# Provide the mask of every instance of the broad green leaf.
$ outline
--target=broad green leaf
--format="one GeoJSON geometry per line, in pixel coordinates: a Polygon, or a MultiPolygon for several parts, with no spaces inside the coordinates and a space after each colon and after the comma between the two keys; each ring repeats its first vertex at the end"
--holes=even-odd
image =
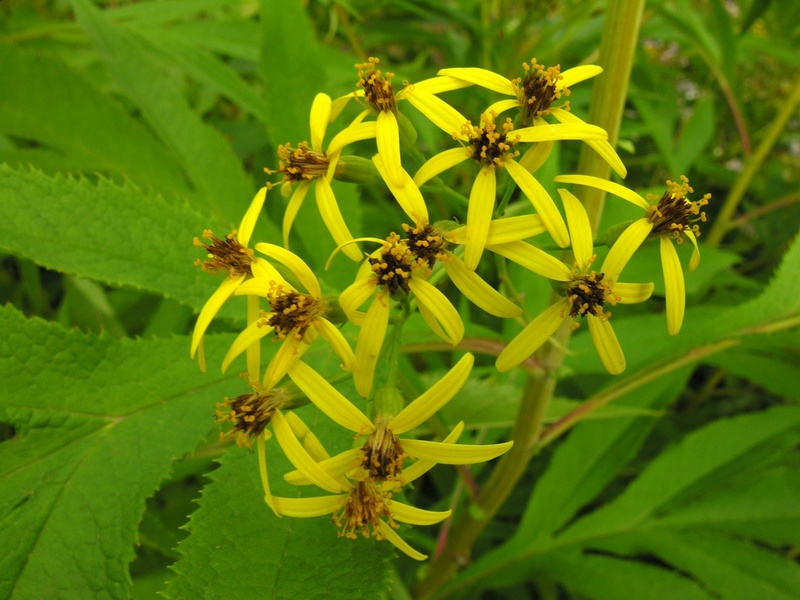
{"type": "Polygon", "coordinates": [[[49,58],[25,53],[11,46],[0,44],[0,89],[4,89],[0,112],[0,132],[45,145],[51,149],[0,151],[0,160],[35,164],[41,168],[98,172],[116,176],[122,174],[142,186],[149,186],[159,190],[167,197],[188,195],[189,188],[171,154],[139,123],[118,104],[65,65],[49,58]],[[53,89],[59,90],[54,103],[53,89]]]}
{"type": "Polygon", "coordinates": [[[108,16],[117,22],[134,22],[138,24],[163,24],[180,19],[191,17],[230,6],[230,0],[173,0],[169,2],[150,2],[127,4],[113,7],[108,9],[108,16]]]}
{"type": "MultiPolygon", "coordinates": [[[[168,474],[172,462],[194,449],[213,427],[214,404],[241,386],[235,377],[202,376],[188,357],[188,338],[124,341],[84,334],[36,319],[30,321],[12,307],[0,307],[0,373],[5,385],[0,403],[0,422],[12,425],[15,437],[0,444],[0,521],[5,549],[0,555],[0,598],[87,597],[130,598],[129,562],[133,559],[137,526],[148,498],[168,474]]],[[[217,337],[209,346],[209,355],[218,361],[222,348],[233,336],[217,337]]]]}
{"type": "Polygon", "coordinates": [[[675,145],[673,168],[676,177],[688,172],[695,159],[704,151],[711,141],[716,131],[716,118],[713,99],[710,95],[697,100],[694,104],[692,114],[682,127],[681,134],[675,145]]]}
{"type": "MultiPolygon", "coordinates": [[[[218,235],[224,235],[231,230],[209,221],[187,206],[168,204],[159,197],[149,196],[131,184],[120,187],[102,179],[97,184],[61,176],[51,177],[35,171],[15,171],[3,164],[0,168],[0,249],[31,259],[44,267],[120,286],[126,285],[154,292],[200,309],[222,279],[209,275],[193,264],[196,259],[204,258],[203,250],[192,245],[193,237],[201,235],[204,228],[213,228],[218,235]]],[[[240,206],[244,213],[246,200],[240,206]]]]}
{"type": "Polygon", "coordinates": [[[220,133],[202,122],[199,116],[191,110],[173,82],[159,70],[145,48],[144,42],[135,34],[122,26],[112,23],[104,12],[96,8],[87,0],[72,0],[77,20],[91,38],[99,54],[106,62],[117,83],[141,111],[148,124],[176,155],[198,193],[192,202],[199,207],[204,207],[217,218],[237,222],[241,217],[240,202],[250,200],[254,191],[238,159],[220,133]]]}
{"type": "MultiPolygon", "coordinates": [[[[277,518],[264,502],[256,455],[237,448],[231,448],[221,461],[222,466],[210,475],[211,482],[204,490],[199,509],[194,513],[188,526],[193,534],[177,547],[183,557],[173,567],[177,575],[166,588],[166,597],[174,599],[209,597],[225,598],[230,600],[258,598],[348,599],[353,598],[378,598],[389,586],[389,561],[394,549],[388,542],[361,538],[354,540],[337,536],[337,528],[327,516],[303,519],[289,517],[277,518]]],[[[267,456],[271,480],[279,479],[279,473],[289,470],[287,461],[277,450],[275,439],[267,443],[267,456]]],[[[272,493],[287,492],[277,480],[272,493]]],[[[315,488],[316,492],[307,495],[321,496],[329,494],[315,488]]],[[[317,433],[319,427],[308,422],[317,433]]]]}
{"type": "MultiPolygon", "coordinates": [[[[141,32],[154,37],[160,30],[166,36],[178,42],[190,45],[195,45],[208,51],[244,60],[256,64],[259,60],[260,34],[261,25],[253,20],[233,19],[229,20],[203,20],[182,22],[173,24],[165,31],[161,28],[153,29],[142,27],[141,32]]],[[[135,29],[140,29],[135,25],[131,26],[135,29]]]]}

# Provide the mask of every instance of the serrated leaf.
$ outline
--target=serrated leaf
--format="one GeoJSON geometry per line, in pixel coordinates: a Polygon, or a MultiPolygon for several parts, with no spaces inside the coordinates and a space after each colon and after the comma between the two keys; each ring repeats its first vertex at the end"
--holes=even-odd
{"type": "Polygon", "coordinates": [[[194,201],[194,205],[206,207],[209,213],[224,221],[238,222],[241,217],[241,202],[248,202],[254,191],[238,159],[233,153],[229,144],[220,133],[207,125],[191,110],[170,79],[159,70],[145,49],[143,41],[125,27],[115,24],[103,13],[86,0],[73,0],[77,21],[88,33],[100,55],[106,62],[117,83],[140,109],[146,121],[176,155],[199,195],[194,201]]]}
{"type": "Polygon", "coordinates": [[[0,164],[0,248],[32,260],[45,267],[119,286],[126,285],[154,292],[177,300],[199,310],[221,281],[193,265],[194,259],[203,258],[202,250],[192,246],[192,239],[208,227],[224,236],[225,228],[206,219],[187,206],[170,204],[158,197],[148,196],[133,185],[118,186],[102,179],[95,185],[85,180],[77,180],[61,176],[51,177],[35,171],[16,170],[0,164]]]}
{"type": "MultiPolygon", "coordinates": [[[[14,427],[14,437],[0,445],[0,521],[5,549],[0,555],[0,596],[18,598],[75,597],[130,598],[129,562],[133,559],[137,525],[145,506],[145,499],[155,491],[175,460],[194,449],[213,427],[214,404],[235,388],[229,377],[199,378],[196,364],[188,360],[188,338],[148,340],[116,340],[106,336],[97,337],[37,320],[28,320],[13,308],[3,306],[0,311],[0,375],[4,382],[4,393],[0,401],[0,421],[14,427]]],[[[208,350],[217,359],[232,336],[218,337],[208,350]]]]}
{"type": "Polygon", "coordinates": [[[186,196],[190,189],[172,156],[150,133],[118,104],[64,65],[46,57],[32,55],[0,43],[0,89],[4,90],[0,111],[0,129],[3,133],[44,144],[54,150],[1,151],[0,160],[32,162],[43,167],[43,159],[50,163],[50,169],[79,170],[118,174],[122,173],[140,185],[152,187],[169,196],[186,196]],[[58,89],[58,101],[54,103],[52,91],[58,89]]]}

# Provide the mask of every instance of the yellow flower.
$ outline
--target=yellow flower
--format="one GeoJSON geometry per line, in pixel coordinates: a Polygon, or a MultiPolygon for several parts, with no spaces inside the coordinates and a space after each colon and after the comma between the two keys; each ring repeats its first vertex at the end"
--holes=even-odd
{"type": "Polygon", "coordinates": [[[274,332],[277,340],[282,341],[281,347],[268,365],[264,375],[263,386],[268,389],[277,384],[285,374],[290,363],[298,359],[318,335],[326,340],[341,359],[343,368],[352,370],[354,362],[354,355],[348,343],[337,327],[325,317],[328,305],[322,294],[320,285],[315,275],[304,261],[290,251],[273,244],[259,243],[254,247],[257,251],[285,265],[305,288],[305,292],[298,291],[273,268],[268,274],[254,277],[239,286],[234,294],[265,297],[270,305],[270,311],[263,311],[260,318],[250,323],[235,340],[222,363],[223,372],[239,354],[256,344],[269,333],[274,332]]]}
{"type": "MultiPolygon", "coordinates": [[[[585,124],[582,120],[571,113],[568,101],[561,107],[552,106],[560,97],[571,95],[568,87],[602,73],[602,68],[594,65],[585,65],[569,69],[561,73],[560,66],[546,68],[533,58],[530,65],[523,63],[525,76],[509,79],[498,74],[481,68],[451,68],[439,70],[439,75],[454,77],[514,98],[494,103],[489,109],[499,114],[513,108],[518,108],[520,113],[520,122],[523,126],[540,125],[546,123],[543,117],[549,114],[563,124],[585,124]]],[[[626,176],[626,168],[607,139],[585,139],[586,143],[596,151],[622,179],[626,176]]]]}
{"type": "Polygon", "coordinates": [[[394,411],[403,404],[397,389],[385,388],[376,396],[374,420],[370,420],[322,377],[302,361],[295,362],[289,369],[289,376],[318,408],[340,425],[369,438],[362,446],[332,457],[318,444],[304,446],[292,439],[297,432],[288,419],[274,418],[273,425],[276,436],[297,470],[286,475],[286,480],[297,485],[314,484],[336,495],[312,498],[288,498],[272,496],[265,486],[265,494],[277,515],[309,517],[333,514],[341,536],[354,538],[359,534],[388,540],[407,555],[420,561],[427,557],[412,548],[395,532],[395,521],[423,525],[433,524],[447,518],[451,511],[436,512],[419,509],[392,499],[392,495],[437,464],[471,464],[496,458],[511,448],[512,442],[490,445],[460,445],[455,443],[464,427],[462,422],[441,442],[408,439],[399,437],[428,419],[453,397],[467,380],[473,364],[472,354],[466,354],[442,379],[404,408],[394,411]],[[418,460],[404,469],[405,459],[413,457],[418,460]]]}
{"type": "Polygon", "coordinates": [[[265,390],[256,382],[251,393],[241,395],[232,399],[226,397],[223,402],[217,404],[216,417],[217,423],[231,422],[232,429],[220,433],[220,439],[223,443],[229,438],[235,440],[238,446],[250,448],[253,440],[262,435],[278,409],[292,407],[292,400],[287,392],[282,388],[265,390]]]}
{"type": "Polygon", "coordinates": [[[481,117],[481,126],[475,126],[454,110],[455,116],[450,125],[454,137],[462,145],[458,148],[447,150],[436,155],[420,167],[413,180],[418,186],[447,169],[471,158],[481,166],[471,189],[467,217],[465,263],[468,269],[474,270],[477,266],[485,246],[488,229],[495,208],[496,192],[496,169],[504,168],[530,201],[554,239],[562,247],[568,246],[569,238],[566,226],[554,202],[546,190],[526,168],[514,159],[520,152],[514,147],[523,142],[539,142],[574,139],[607,139],[607,133],[600,128],[582,123],[578,125],[544,125],[514,130],[510,119],[506,120],[500,131],[494,121],[495,113],[484,113],[481,117]]]}
{"type": "Polygon", "coordinates": [[[223,305],[246,279],[259,274],[265,275],[275,270],[263,259],[254,257],[253,250],[247,247],[267,194],[267,188],[262,188],[255,196],[241,222],[239,228],[222,240],[216,237],[207,229],[202,236],[212,243],[203,244],[198,238],[194,238],[194,244],[204,248],[208,253],[208,261],[195,261],[198,265],[202,264],[204,270],[211,272],[225,272],[228,276],[206,302],[201,310],[195,325],[192,338],[190,352],[192,359],[198,351],[201,369],[205,372],[205,363],[202,342],[206,330],[223,305]]]}
{"type": "Polygon", "coordinates": [[[683,244],[683,234],[690,240],[694,247],[689,267],[692,271],[698,266],[700,258],[697,238],[700,234],[698,221],[706,222],[706,215],[700,209],[707,204],[711,195],[707,194],[697,201],[691,201],[686,196],[694,191],[689,185],[687,177],[681,176],[681,184],[667,180],[667,189],[661,197],[648,194],[647,199],[623,186],[600,178],[580,175],[568,175],[554,178],[559,182],[591,186],[613,194],[645,210],[645,217],[633,223],[630,227],[636,234],[635,240],[640,244],[649,236],[658,236],[660,240],[660,248],[666,295],[666,312],[668,331],[671,335],[676,335],[680,330],[685,310],[685,287],[683,274],[678,256],[672,242],[683,244]]]}
{"type": "Polygon", "coordinates": [[[625,357],[609,321],[612,313],[604,311],[607,305],[639,303],[649,298],[654,284],[631,284],[618,281],[621,272],[640,242],[637,231],[630,228],[624,232],[610,250],[599,272],[589,269],[595,259],[591,229],[587,214],[579,200],[565,190],[558,190],[564,203],[571,234],[575,265],[572,269],[543,251],[524,242],[511,242],[494,246],[492,250],[532,271],[553,280],[562,282],[561,291],[564,298],[551,306],[529,324],[506,347],[497,358],[496,367],[501,371],[507,371],[519,364],[546,342],[566,320],[572,323],[572,328],[578,328],[578,317],[586,318],[592,339],[605,368],[612,374],[621,373],[625,368],[625,357]]]}
{"type": "MultiPolygon", "coordinates": [[[[323,147],[323,141],[331,118],[332,102],[328,95],[320,93],[315,97],[310,114],[311,145],[303,141],[295,148],[288,144],[279,146],[278,152],[280,160],[279,170],[264,169],[269,174],[282,173],[282,194],[291,196],[284,215],[283,226],[283,239],[285,248],[289,248],[289,234],[296,216],[310,187],[314,185],[317,205],[324,222],[338,246],[353,239],[345,223],[338,206],[330,183],[334,176],[344,146],[359,140],[368,139],[375,136],[375,123],[357,123],[343,130],[332,139],[325,151],[323,147]],[[293,185],[297,185],[294,192],[290,192],[293,185]]],[[[361,260],[361,254],[356,246],[351,245],[344,248],[344,252],[355,261],[361,260]]]]}
{"type": "Polygon", "coordinates": [[[397,233],[392,233],[385,242],[376,238],[372,240],[383,244],[364,261],[353,284],[343,291],[339,299],[340,305],[350,321],[361,326],[355,352],[354,381],[357,391],[363,396],[369,396],[373,388],[374,373],[388,325],[391,298],[412,294],[417,301],[420,313],[434,332],[452,345],[458,344],[464,336],[464,325],[457,311],[442,292],[425,280],[429,271],[427,261],[415,255],[409,247],[408,240],[403,240],[397,233]],[[357,310],[371,296],[372,301],[365,315],[357,310]]]}

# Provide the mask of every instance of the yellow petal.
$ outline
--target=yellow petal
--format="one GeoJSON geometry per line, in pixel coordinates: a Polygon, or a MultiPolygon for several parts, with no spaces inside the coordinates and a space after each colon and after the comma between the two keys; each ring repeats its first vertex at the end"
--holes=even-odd
{"type": "Polygon", "coordinates": [[[260,215],[267,193],[267,188],[263,187],[256,194],[244,216],[237,231],[237,239],[244,247],[248,246],[250,239],[259,215],[260,215]]]}
{"type": "Polygon", "coordinates": [[[401,443],[403,448],[409,455],[423,459],[434,461],[439,464],[462,465],[487,461],[495,458],[507,452],[513,445],[511,441],[499,444],[483,445],[452,444],[432,441],[403,439],[401,443]]]}
{"type": "Polygon", "coordinates": [[[442,263],[449,277],[456,287],[473,303],[488,313],[503,318],[515,318],[521,314],[521,308],[516,305],[487,283],[476,273],[468,270],[460,259],[448,251],[442,263]]]}
{"type": "Polygon", "coordinates": [[[643,302],[651,297],[654,287],[653,283],[624,283],[616,282],[613,287],[613,293],[619,298],[618,301],[621,304],[633,304],[643,302]]]}
{"type": "Polygon", "coordinates": [[[393,519],[397,521],[414,525],[433,525],[446,519],[452,514],[452,510],[442,511],[430,511],[421,509],[396,501],[392,501],[391,506],[391,511],[393,519]]]}
{"type": "Polygon", "coordinates": [[[550,155],[554,146],[554,142],[541,142],[530,147],[522,156],[517,162],[530,173],[535,173],[544,163],[550,155]]]}
{"type": "Polygon", "coordinates": [[[329,156],[340,151],[344,147],[358,141],[375,138],[377,130],[377,124],[373,121],[368,121],[349,126],[334,136],[328,146],[327,152],[329,156]]]}
{"type": "Polygon", "coordinates": [[[374,430],[374,426],[368,418],[319,374],[310,367],[301,361],[297,361],[289,367],[289,376],[302,392],[325,414],[339,425],[357,433],[368,433],[374,430]]]}
{"type": "Polygon", "coordinates": [[[310,121],[311,143],[313,149],[317,151],[322,151],[323,147],[323,141],[330,118],[332,106],[332,99],[326,94],[322,93],[318,93],[313,101],[310,113],[310,121]]]}
{"type": "MultiPolygon", "coordinates": [[[[627,171],[624,165],[614,149],[607,140],[586,140],[585,143],[595,150],[621,178],[625,178],[627,171]]],[[[549,111],[556,119],[563,123],[574,124],[584,123],[581,119],[572,114],[572,113],[560,108],[554,108],[549,111]]]]}
{"type": "Polygon", "coordinates": [[[420,91],[432,94],[437,94],[448,91],[470,87],[471,83],[463,80],[448,76],[438,76],[412,83],[396,95],[397,99],[405,97],[408,94],[420,91]]]}
{"type": "Polygon", "coordinates": [[[398,187],[404,186],[404,179],[402,175],[403,170],[401,160],[399,130],[397,119],[393,112],[381,111],[378,115],[376,123],[377,128],[376,133],[376,139],[378,151],[385,165],[387,176],[387,181],[398,187]]]}
{"type": "Polygon", "coordinates": [[[463,147],[459,147],[444,151],[434,156],[422,165],[413,178],[414,183],[418,186],[422,186],[426,182],[434,177],[458,164],[465,161],[469,157],[466,151],[463,147]]]}
{"type": "Polygon", "coordinates": [[[689,230],[685,230],[683,233],[689,238],[694,247],[692,256],[690,260],[689,269],[691,271],[695,270],[699,266],[700,256],[699,249],[696,237],[693,232],[689,230]]]}
{"type": "Polygon", "coordinates": [[[302,355],[308,348],[308,344],[303,343],[290,334],[281,342],[279,348],[266,368],[263,381],[263,387],[266,389],[271,389],[284,377],[292,363],[297,362],[302,355]]]}
{"type": "Polygon", "coordinates": [[[512,131],[508,134],[511,138],[519,136],[521,142],[539,142],[565,140],[602,140],[607,139],[607,133],[603,128],[583,123],[585,124],[552,124],[531,126],[512,131]]]}
{"type": "Polygon", "coordinates": [[[412,278],[409,282],[409,286],[418,301],[423,316],[430,325],[429,316],[434,318],[442,329],[445,335],[443,339],[452,345],[457,345],[462,340],[464,333],[464,325],[458,312],[444,294],[431,284],[422,279],[412,278]]]}
{"type": "Polygon", "coordinates": [[[556,281],[569,281],[572,277],[570,269],[563,263],[542,250],[524,241],[517,241],[503,244],[493,244],[488,246],[490,251],[505,257],[531,271],[556,281]]]}
{"type": "Polygon", "coordinates": [[[685,284],[680,261],[671,239],[667,236],[659,236],[660,242],[661,257],[666,293],[666,312],[668,331],[672,336],[680,332],[685,309],[685,284]]]}
{"type": "MultiPolygon", "coordinates": [[[[244,351],[267,335],[272,332],[273,328],[268,325],[260,325],[259,321],[254,321],[249,324],[237,337],[228,351],[222,363],[222,372],[224,373],[233,360],[234,360],[244,351]]],[[[253,374],[258,374],[260,370],[260,367],[253,372],[253,374]]],[[[255,379],[257,379],[258,375],[255,375],[255,379]]],[[[248,369],[250,372],[250,365],[248,369]]]]}
{"type": "Polygon", "coordinates": [[[463,386],[469,376],[474,362],[474,356],[467,352],[454,367],[435,384],[409,404],[398,414],[392,420],[389,427],[394,434],[399,435],[407,432],[424,422],[434,414],[449,401],[463,386]]]}
{"type": "Polygon", "coordinates": [[[588,186],[603,190],[619,197],[641,208],[646,211],[649,210],[649,204],[645,198],[626,187],[606,179],[584,175],[559,175],[553,179],[559,183],[569,183],[588,186]]]}
{"type": "Polygon", "coordinates": [[[289,498],[273,496],[272,499],[274,503],[276,511],[282,515],[299,518],[310,518],[335,513],[341,506],[347,495],[335,495],[333,496],[328,496],[308,498],[289,498]]]}
{"type": "Polygon", "coordinates": [[[379,293],[373,300],[365,316],[360,330],[355,352],[355,365],[353,371],[353,378],[356,389],[361,396],[368,397],[372,391],[376,365],[378,360],[388,324],[390,301],[389,297],[381,298],[379,293]]]}
{"type": "MultiPolygon", "coordinates": [[[[327,473],[333,477],[340,476],[357,467],[360,463],[360,458],[363,453],[361,447],[348,450],[335,456],[319,462],[319,466],[324,469],[327,473]]],[[[310,485],[312,482],[305,474],[298,470],[295,470],[284,474],[284,480],[293,485],[310,485]]],[[[407,481],[405,470],[403,476],[404,481],[407,481]]],[[[396,482],[392,482],[392,486],[397,486],[396,482]]]]}
{"type": "MultiPolygon", "coordinates": [[[[274,266],[264,259],[260,257],[256,256],[251,264],[251,270],[254,276],[254,279],[268,282],[272,281],[281,282],[290,287],[291,287],[283,278],[274,266]]],[[[242,284],[243,285],[248,284],[250,279],[242,284]]],[[[258,294],[262,296],[266,294],[258,294]]]]}
{"type": "Polygon", "coordinates": [[[354,94],[351,92],[334,100],[332,103],[330,118],[330,122],[334,121],[339,116],[350,100],[354,98],[354,94]]]}
{"type": "Polygon", "coordinates": [[[313,323],[322,336],[329,344],[340,359],[342,368],[349,371],[353,369],[355,362],[354,354],[349,344],[338,328],[325,318],[318,318],[313,323]]]}
{"type": "Polygon", "coordinates": [[[556,83],[556,87],[559,88],[568,87],[585,80],[594,77],[604,71],[600,66],[594,65],[583,65],[571,68],[561,73],[561,77],[556,83]]]}
{"type": "Polygon", "coordinates": [[[504,164],[510,175],[533,205],[553,238],[559,246],[566,248],[569,244],[569,237],[566,226],[551,197],[540,183],[535,179],[533,175],[513,160],[505,159],[504,164]]]}
{"type": "MultiPolygon", "coordinates": [[[[407,484],[412,482],[428,472],[431,468],[437,464],[435,461],[421,459],[416,461],[411,465],[403,470],[403,481],[407,484]]],[[[455,443],[458,439],[463,431],[464,427],[463,421],[460,421],[447,437],[442,440],[445,443],[455,443]]],[[[388,482],[383,485],[390,486],[387,490],[388,491],[397,484],[394,482],[388,482]]]]}
{"type": "Polygon", "coordinates": [[[382,536],[390,542],[401,551],[408,556],[416,560],[421,561],[427,559],[427,555],[422,554],[412,548],[397,534],[395,530],[383,521],[379,519],[379,530],[382,536]]]}
{"type": "Polygon", "coordinates": [[[544,344],[558,329],[565,319],[564,313],[568,310],[565,301],[561,301],[552,305],[531,322],[505,347],[496,360],[496,368],[503,373],[518,365],[530,356],[544,344]]]}
{"type": "MultiPolygon", "coordinates": [[[[323,220],[337,245],[341,245],[351,241],[353,237],[346,225],[340,211],[330,184],[325,177],[316,179],[315,189],[317,205],[323,220]]],[[[350,258],[355,261],[361,261],[362,255],[358,248],[355,244],[350,244],[342,248],[343,252],[350,258]]]]}
{"type": "Polygon", "coordinates": [[[311,181],[302,181],[294,190],[285,210],[282,226],[283,241],[285,246],[289,248],[289,238],[291,229],[294,221],[300,209],[311,184],[311,181]]]}
{"type": "Polygon", "coordinates": [[[612,374],[618,374],[624,371],[626,366],[625,358],[622,349],[608,320],[600,319],[589,313],[587,318],[590,334],[602,363],[608,372],[612,374]]]}
{"type": "Polygon", "coordinates": [[[331,458],[322,445],[319,440],[294,411],[288,411],[284,416],[296,437],[302,441],[304,447],[315,461],[320,463],[331,458]]]}
{"type": "Polygon", "coordinates": [[[273,497],[270,490],[267,468],[267,464],[265,448],[265,440],[267,437],[267,430],[257,437],[257,449],[259,468],[260,477],[264,493],[264,498],[266,503],[273,511],[276,516],[280,517],[281,516],[275,508],[273,497]]]}
{"type": "MultiPolygon", "coordinates": [[[[261,344],[257,341],[246,347],[246,359],[248,379],[253,382],[257,382],[259,380],[261,368],[261,344]]],[[[255,323],[260,319],[260,298],[257,296],[249,296],[247,300],[247,317],[248,325],[255,323]]],[[[222,373],[226,370],[227,365],[223,362],[222,373]]]]}
{"type": "Polygon", "coordinates": [[[573,253],[577,263],[582,268],[586,268],[593,254],[593,237],[591,225],[586,210],[579,200],[572,194],[566,190],[562,189],[558,189],[564,205],[570,232],[573,253]]]}
{"type": "Polygon", "coordinates": [[[339,304],[343,311],[350,321],[357,325],[361,325],[363,321],[363,312],[359,317],[357,314],[359,309],[367,299],[377,291],[373,276],[369,275],[366,277],[358,279],[341,293],[339,297],[339,304]]]}
{"type": "Polygon", "coordinates": [[[227,277],[206,302],[200,312],[193,332],[190,353],[193,358],[200,342],[203,338],[204,334],[211,322],[219,311],[224,303],[231,297],[244,279],[246,275],[240,275],[233,278],[227,277]]]}
{"type": "Polygon", "coordinates": [[[413,92],[406,95],[406,99],[426,117],[434,124],[448,134],[461,139],[465,139],[460,129],[469,120],[450,105],[432,94],[419,90],[413,92]]]}
{"type": "Polygon", "coordinates": [[[513,86],[510,80],[498,74],[485,69],[474,67],[469,67],[465,68],[451,68],[441,69],[438,74],[454,77],[497,92],[506,95],[514,95],[515,93],[513,86]]]}
{"type": "Polygon", "coordinates": [[[272,422],[274,433],[285,454],[294,467],[303,473],[312,483],[325,490],[334,493],[342,491],[343,487],[313,459],[298,441],[280,410],[276,410],[273,415],[272,422]]]}
{"type": "Polygon", "coordinates": [[[400,186],[395,184],[389,169],[380,154],[373,156],[373,161],[381,176],[405,213],[415,222],[428,222],[428,213],[427,208],[421,193],[417,186],[405,170],[401,168],[401,170],[398,176],[402,182],[400,186]]]}
{"type": "Polygon", "coordinates": [[[496,201],[496,175],[493,167],[483,167],[476,177],[471,190],[468,209],[466,229],[466,246],[464,262],[468,269],[475,270],[483,253],[496,201]]]}
{"type": "Polygon", "coordinates": [[[515,99],[506,99],[495,102],[487,108],[486,112],[490,114],[493,112],[497,113],[498,115],[506,111],[519,107],[519,101],[515,99]]]}
{"type": "Polygon", "coordinates": [[[273,287],[273,283],[284,286],[284,288],[291,291],[295,291],[294,288],[279,275],[276,278],[254,277],[243,282],[236,290],[234,295],[239,296],[249,295],[267,297],[270,291],[273,287]]]}
{"type": "Polygon", "coordinates": [[[648,236],[652,230],[653,225],[647,218],[642,218],[632,223],[618,238],[610,250],[600,270],[605,276],[607,282],[616,282],[619,278],[621,273],[634,253],[648,236]]]}
{"type": "MultiPolygon", "coordinates": [[[[544,233],[547,229],[538,215],[530,214],[496,219],[491,222],[487,236],[487,244],[501,244],[524,239],[544,233]]],[[[447,240],[459,244],[464,244],[466,240],[466,226],[461,226],[447,233],[447,240]]]]}
{"type": "Polygon", "coordinates": [[[321,290],[319,282],[313,272],[301,258],[290,251],[274,244],[266,243],[260,243],[255,246],[256,250],[285,265],[297,278],[308,292],[310,294],[316,298],[321,297],[321,290]]]}

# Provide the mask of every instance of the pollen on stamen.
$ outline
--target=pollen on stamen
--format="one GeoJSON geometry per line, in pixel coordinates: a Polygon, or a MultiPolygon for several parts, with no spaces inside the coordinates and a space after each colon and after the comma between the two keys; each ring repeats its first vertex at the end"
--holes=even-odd
{"type": "Polygon", "coordinates": [[[428,270],[432,269],[437,260],[443,260],[445,257],[445,250],[448,242],[446,241],[442,232],[429,224],[423,223],[418,223],[413,228],[407,224],[403,224],[403,228],[406,234],[407,244],[413,255],[420,261],[426,265],[428,270]]]}
{"type": "Polygon", "coordinates": [[[682,235],[685,231],[690,231],[697,237],[701,234],[698,222],[706,222],[706,213],[701,211],[701,207],[707,205],[711,195],[706,193],[700,200],[694,201],[688,199],[687,195],[695,192],[689,184],[687,177],[681,176],[681,182],[679,183],[667,180],[667,191],[660,197],[651,194],[646,197],[653,203],[648,212],[648,218],[653,224],[652,234],[657,235],[667,235],[673,237],[678,244],[684,243],[682,235]]]}
{"type": "Polygon", "coordinates": [[[409,282],[415,263],[414,257],[408,247],[406,241],[401,239],[396,233],[392,233],[387,239],[379,257],[372,257],[368,259],[373,272],[377,276],[376,284],[384,287],[392,295],[401,290],[406,293],[410,292],[409,282]]]}
{"type": "Polygon", "coordinates": [[[208,252],[208,260],[197,259],[194,264],[198,266],[202,266],[203,270],[212,273],[227,272],[232,278],[241,275],[252,275],[251,264],[254,259],[254,251],[242,245],[237,238],[235,230],[223,239],[216,237],[211,230],[206,229],[201,237],[211,243],[204,243],[196,236],[192,243],[198,247],[202,247],[208,252]]]}
{"type": "Polygon", "coordinates": [[[493,112],[481,114],[481,126],[475,126],[469,121],[462,126],[462,134],[469,139],[467,143],[467,149],[471,158],[484,165],[499,168],[504,167],[504,159],[518,156],[520,152],[512,149],[519,142],[519,135],[509,139],[509,134],[513,129],[513,123],[508,117],[502,125],[502,133],[494,121],[498,114],[493,112]]]}
{"type": "MultiPolygon", "coordinates": [[[[314,150],[304,141],[295,148],[290,144],[280,145],[278,149],[279,163],[279,168],[274,170],[265,167],[264,171],[270,175],[279,173],[283,176],[280,182],[292,184],[311,180],[325,176],[329,166],[329,160],[326,153],[314,150]]],[[[267,184],[271,188],[276,184],[267,184]]]]}
{"type": "Polygon", "coordinates": [[[252,393],[244,394],[232,399],[227,397],[221,403],[217,403],[215,420],[219,423],[231,422],[232,429],[220,433],[220,439],[223,443],[229,439],[235,440],[238,446],[250,448],[253,440],[259,436],[270,422],[275,410],[279,409],[289,404],[290,398],[285,390],[279,388],[265,392],[261,392],[257,390],[252,393]]]}
{"type": "Polygon", "coordinates": [[[361,465],[367,475],[368,479],[375,482],[382,483],[389,481],[397,483],[398,489],[403,485],[402,470],[404,460],[407,456],[398,438],[388,427],[385,423],[378,422],[374,431],[362,447],[361,465]]]}
{"type": "MultiPolygon", "coordinates": [[[[563,78],[559,65],[547,68],[540,64],[533,58],[531,64],[523,63],[525,75],[512,81],[519,104],[522,118],[521,123],[525,126],[533,124],[535,117],[540,117],[548,114],[553,103],[562,97],[570,95],[570,90],[566,87],[558,87],[557,82],[563,78]]],[[[565,103],[561,108],[569,111],[569,104],[565,103]]]]}
{"type": "Polygon", "coordinates": [[[308,328],[314,320],[324,315],[327,305],[324,300],[290,290],[285,290],[283,285],[272,281],[267,298],[271,308],[271,313],[263,313],[266,323],[274,328],[275,335],[278,340],[284,339],[289,335],[294,335],[296,339],[302,340],[308,328]]]}
{"type": "Polygon", "coordinates": [[[391,505],[391,493],[381,490],[379,486],[370,481],[356,481],[350,493],[343,499],[341,508],[333,515],[333,522],[340,528],[338,536],[354,539],[360,534],[364,537],[374,537],[380,540],[384,537],[379,528],[381,519],[385,519],[388,525],[394,528],[400,527],[392,520],[391,505]]]}
{"type": "Polygon", "coordinates": [[[395,94],[390,79],[394,77],[394,73],[388,72],[384,74],[381,70],[376,68],[380,60],[371,56],[366,63],[355,65],[358,70],[359,80],[356,85],[364,89],[364,97],[367,103],[377,112],[396,112],[395,94]]]}
{"type": "Polygon", "coordinates": [[[606,303],[614,307],[619,299],[605,280],[605,274],[592,272],[588,274],[574,276],[572,280],[565,284],[565,294],[567,298],[567,305],[566,312],[576,320],[571,327],[575,331],[579,326],[578,318],[592,315],[605,321],[610,318],[611,313],[604,310],[606,303]]]}

